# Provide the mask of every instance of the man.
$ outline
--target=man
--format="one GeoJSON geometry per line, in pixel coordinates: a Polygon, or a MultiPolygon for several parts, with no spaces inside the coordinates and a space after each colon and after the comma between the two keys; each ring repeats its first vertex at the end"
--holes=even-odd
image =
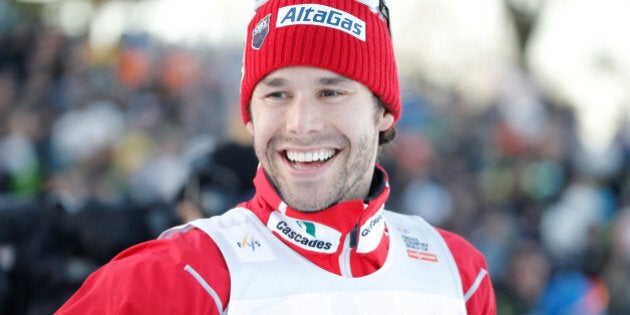
{"type": "Polygon", "coordinates": [[[400,94],[385,6],[377,0],[271,0],[257,2],[257,10],[248,28],[241,89],[241,108],[244,121],[254,140],[254,148],[260,163],[254,182],[257,191],[253,198],[220,216],[199,220],[165,232],[160,238],[128,249],[87,279],[80,290],[59,310],[59,314],[449,314],[496,314],[494,296],[485,261],[481,254],[459,236],[432,227],[419,217],[405,216],[382,209],[389,193],[386,173],[376,162],[379,143],[390,141],[393,128],[401,113],[400,94]]]}

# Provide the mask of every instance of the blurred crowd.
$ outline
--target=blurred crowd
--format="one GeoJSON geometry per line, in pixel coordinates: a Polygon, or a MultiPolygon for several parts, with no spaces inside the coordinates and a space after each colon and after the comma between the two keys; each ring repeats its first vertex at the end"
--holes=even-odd
{"type": "MultiPolygon", "coordinates": [[[[0,314],[49,314],[74,292],[86,276],[126,247],[157,236],[165,228],[202,216],[216,215],[252,194],[251,182],[257,163],[237,110],[240,73],[240,50],[176,46],[160,43],[145,34],[125,34],[116,50],[94,51],[85,37],[71,38],[54,28],[23,20],[0,24],[0,314]]],[[[570,106],[553,102],[517,64],[502,77],[500,92],[487,104],[470,104],[462,95],[434,87],[418,77],[404,77],[403,111],[396,142],[382,153],[379,160],[389,172],[392,194],[386,208],[420,215],[432,223],[463,235],[486,255],[495,286],[499,314],[630,314],[630,122],[620,124],[613,148],[604,160],[590,161],[577,136],[575,116],[570,106]]]]}

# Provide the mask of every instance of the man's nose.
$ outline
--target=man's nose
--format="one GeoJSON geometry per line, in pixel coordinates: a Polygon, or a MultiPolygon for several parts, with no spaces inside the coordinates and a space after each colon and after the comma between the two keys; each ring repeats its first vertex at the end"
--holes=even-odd
{"type": "Polygon", "coordinates": [[[288,132],[297,135],[306,135],[312,132],[321,131],[324,126],[324,119],[321,106],[317,102],[316,100],[311,97],[304,95],[297,95],[293,101],[288,111],[287,116],[286,127],[288,132]]]}

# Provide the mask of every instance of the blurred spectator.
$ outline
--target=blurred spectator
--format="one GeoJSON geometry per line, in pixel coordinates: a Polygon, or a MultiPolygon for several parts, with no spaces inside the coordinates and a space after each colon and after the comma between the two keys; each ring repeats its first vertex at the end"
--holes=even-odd
{"type": "Polygon", "coordinates": [[[541,297],[538,312],[541,314],[550,314],[568,315],[575,314],[594,315],[605,314],[608,306],[608,292],[606,286],[600,278],[596,277],[589,277],[577,271],[567,271],[559,272],[550,279],[546,289],[541,297]]]}
{"type": "MultiPolygon", "coordinates": [[[[396,149],[393,157],[395,161],[392,177],[398,185],[403,185],[402,189],[392,194],[399,194],[396,200],[400,202],[395,207],[404,213],[420,215],[431,224],[442,225],[451,217],[453,204],[451,195],[442,185],[434,181],[431,174],[433,155],[433,149],[430,143],[417,132],[409,130],[402,130],[397,136],[395,143],[396,149]]],[[[394,207],[390,202],[389,207],[394,207]]]]}
{"type": "Polygon", "coordinates": [[[609,314],[630,314],[630,280],[630,207],[627,206],[618,212],[616,220],[612,227],[611,244],[612,248],[610,262],[606,267],[604,273],[604,278],[609,289],[610,295],[610,299],[609,314]]]}
{"type": "Polygon", "coordinates": [[[132,245],[157,236],[159,232],[175,223],[169,205],[155,204],[148,206],[121,205],[117,207],[101,203],[93,199],[87,201],[79,211],[71,212],[65,207],[66,202],[63,197],[52,194],[45,194],[35,197],[16,197],[8,195],[0,195],[0,244],[5,244],[0,247],[0,289],[5,289],[9,285],[9,291],[0,296],[0,311],[4,314],[51,314],[75,291],[87,276],[122,250],[132,245]]]}
{"type": "Polygon", "coordinates": [[[72,165],[81,161],[92,158],[100,152],[112,146],[124,133],[125,122],[122,114],[115,104],[110,101],[104,100],[99,100],[88,104],[84,107],[71,110],[66,112],[57,119],[52,129],[51,142],[55,164],[59,168],[64,168],[68,165],[72,165]]]}
{"type": "Polygon", "coordinates": [[[156,141],[157,144],[155,149],[131,176],[131,191],[132,197],[137,203],[144,204],[154,201],[168,202],[174,198],[179,188],[185,180],[186,166],[181,156],[183,139],[180,131],[175,128],[169,128],[159,132],[156,141]]]}
{"type": "MultiPolygon", "coordinates": [[[[497,291],[497,313],[502,315],[533,314],[538,314],[538,304],[542,297],[551,274],[553,266],[551,261],[543,250],[536,242],[530,241],[519,241],[511,250],[506,271],[495,283],[497,291]]],[[[541,313],[544,314],[554,314],[552,313],[541,313]]]]}
{"type": "Polygon", "coordinates": [[[36,152],[35,141],[40,131],[38,128],[38,116],[37,112],[24,108],[14,108],[9,114],[7,120],[7,130],[5,136],[0,138],[0,177],[4,178],[3,184],[0,184],[0,191],[11,192],[17,194],[36,194],[40,188],[41,181],[40,158],[36,152]]]}
{"type": "Polygon", "coordinates": [[[258,162],[252,147],[248,145],[243,145],[236,142],[227,142],[209,151],[204,152],[192,162],[192,169],[188,178],[177,196],[177,212],[183,223],[199,218],[218,215],[233,207],[236,203],[251,197],[254,192],[252,177],[256,170],[258,162]]]}
{"type": "Polygon", "coordinates": [[[609,199],[611,197],[604,187],[585,182],[576,181],[570,184],[558,201],[546,209],[541,219],[541,233],[543,244],[553,256],[554,261],[561,266],[580,267],[586,262],[579,259],[597,259],[592,252],[590,257],[583,257],[583,253],[591,246],[592,231],[597,231],[608,224],[615,205],[609,199]]]}
{"type": "Polygon", "coordinates": [[[480,221],[478,226],[470,233],[469,239],[480,251],[484,252],[489,268],[492,271],[497,283],[508,282],[508,285],[517,285],[511,282],[512,278],[520,275],[513,275],[514,269],[520,269],[519,266],[512,266],[521,262],[514,260],[516,256],[529,254],[532,249],[527,247],[526,239],[519,235],[518,226],[513,217],[507,213],[497,210],[486,213],[480,221]]]}

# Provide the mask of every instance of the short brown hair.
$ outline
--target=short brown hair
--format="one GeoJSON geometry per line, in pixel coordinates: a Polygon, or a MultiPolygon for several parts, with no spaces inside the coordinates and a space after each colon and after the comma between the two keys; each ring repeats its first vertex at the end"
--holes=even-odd
{"type": "MultiPolygon", "coordinates": [[[[388,144],[394,140],[396,136],[396,130],[394,126],[393,126],[388,129],[379,133],[379,146],[382,146],[388,144]]],[[[388,111],[388,107],[378,96],[374,95],[374,97],[376,100],[376,104],[382,108],[383,108],[386,113],[388,111]]]]}

